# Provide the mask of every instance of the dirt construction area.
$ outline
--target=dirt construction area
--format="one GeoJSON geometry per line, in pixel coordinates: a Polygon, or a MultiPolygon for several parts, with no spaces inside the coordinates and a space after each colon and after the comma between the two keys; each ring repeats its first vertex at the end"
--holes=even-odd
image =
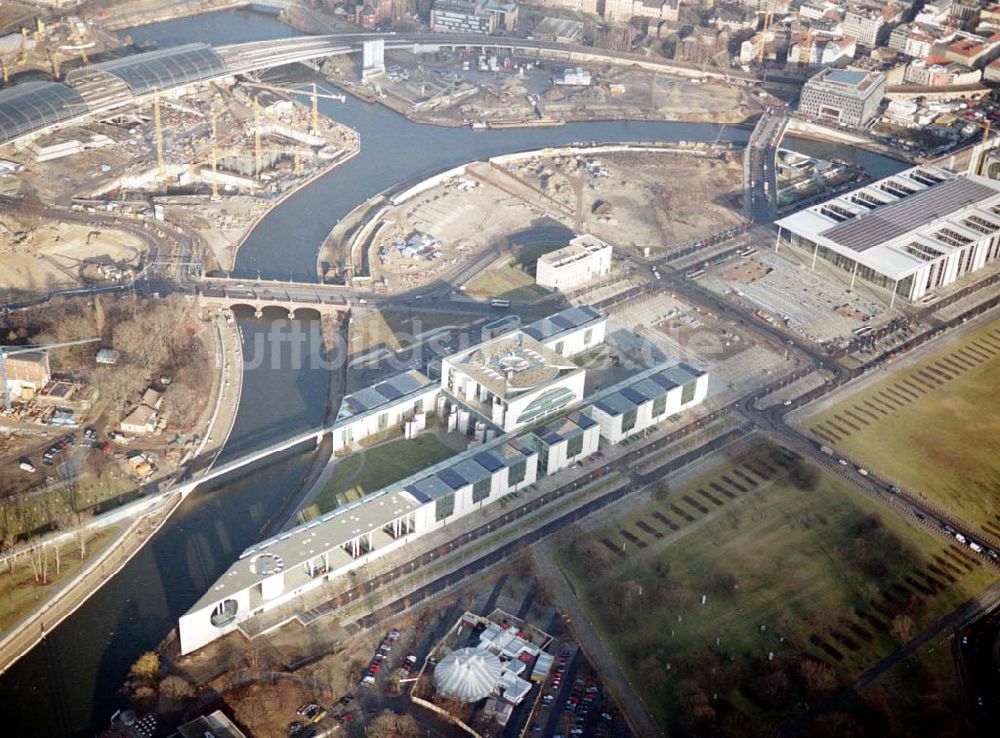
{"type": "Polygon", "coordinates": [[[589,232],[619,248],[649,249],[652,254],[683,246],[741,223],[741,163],[727,151],[713,157],[693,148],[690,153],[651,151],[533,157],[503,164],[475,162],[463,173],[385,211],[367,244],[372,276],[396,289],[413,288],[442,277],[448,272],[491,249],[501,256],[507,246],[507,237],[546,216],[577,232],[589,232]]]}
{"type": "Polygon", "coordinates": [[[680,247],[740,223],[742,208],[742,166],[738,157],[724,153],[718,158],[692,153],[636,152],[609,153],[591,156],[562,156],[521,160],[508,164],[504,170],[539,191],[554,204],[573,214],[584,230],[620,248],[649,248],[653,253],[680,247]]]}
{"type": "Polygon", "coordinates": [[[144,247],[138,239],[121,232],[95,229],[87,226],[64,223],[31,224],[10,216],[5,216],[0,219],[0,259],[4,267],[0,271],[0,300],[13,298],[26,292],[41,293],[80,286],[85,281],[101,281],[123,277],[138,267],[144,247]]]}

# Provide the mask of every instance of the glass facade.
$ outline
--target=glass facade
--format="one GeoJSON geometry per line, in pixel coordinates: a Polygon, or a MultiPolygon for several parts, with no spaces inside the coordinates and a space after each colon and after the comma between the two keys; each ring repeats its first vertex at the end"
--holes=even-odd
{"type": "Polygon", "coordinates": [[[582,433],[570,438],[567,443],[567,458],[573,458],[582,452],[584,437],[582,433]]]}
{"type": "Polygon", "coordinates": [[[512,487],[523,482],[526,477],[526,460],[520,460],[509,466],[508,477],[508,486],[512,487]]]}
{"type": "Polygon", "coordinates": [[[623,433],[626,433],[631,430],[636,426],[637,418],[637,409],[632,409],[625,412],[622,417],[622,423],[621,428],[623,433]]]}
{"type": "Polygon", "coordinates": [[[437,499],[435,507],[435,519],[439,521],[443,520],[450,516],[454,513],[455,500],[454,493],[450,493],[438,499],[437,499]]]}
{"type": "Polygon", "coordinates": [[[682,404],[686,404],[690,402],[694,399],[696,390],[696,380],[683,384],[682,389],[681,400],[682,404]]]}
{"type": "Polygon", "coordinates": [[[473,485],[472,494],[472,499],[473,503],[479,502],[490,496],[492,477],[487,477],[478,481],[473,485]]]}

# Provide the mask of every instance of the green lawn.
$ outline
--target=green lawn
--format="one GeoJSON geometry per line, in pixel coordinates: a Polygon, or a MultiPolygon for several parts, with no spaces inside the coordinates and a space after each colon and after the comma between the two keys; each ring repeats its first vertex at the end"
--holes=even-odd
{"type": "Polygon", "coordinates": [[[385,487],[408,476],[457,454],[459,449],[448,445],[431,432],[427,432],[412,440],[398,438],[363,450],[337,460],[332,474],[314,502],[303,513],[304,519],[311,519],[335,508],[385,487]]]}
{"type": "Polygon", "coordinates": [[[591,617],[664,730],[715,734],[729,724],[784,725],[814,701],[885,656],[927,624],[982,590],[994,577],[993,571],[972,555],[871,501],[837,479],[764,445],[632,511],[592,535],[580,535],[561,550],[560,561],[591,617]],[[804,468],[813,481],[794,484],[783,468],[804,468]]]}
{"type": "Polygon", "coordinates": [[[466,284],[465,293],[471,296],[508,299],[513,301],[530,302],[549,294],[547,290],[538,286],[535,282],[534,277],[522,268],[513,264],[507,264],[500,267],[495,267],[482,272],[472,279],[466,284]]]}
{"type": "Polygon", "coordinates": [[[953,512],[1000,538],[1000,364],[1000,322],[994,321],[911,367],[888,375],[884,380],[805,421],[816,436],[953,512]]]}

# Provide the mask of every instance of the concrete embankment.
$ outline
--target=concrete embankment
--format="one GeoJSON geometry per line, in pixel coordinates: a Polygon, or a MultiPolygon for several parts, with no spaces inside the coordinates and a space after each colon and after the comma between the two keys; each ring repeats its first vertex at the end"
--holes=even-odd
{"type": "Polygon", "coordinates": [[[112,17],[104,21],[103,26],[107,31],[115,31],[219,11],[250,7],[252,3],[245,0],[183,0],[179,2],[157,3],[136,3],[137,8],[124,7],[112,17]]]}

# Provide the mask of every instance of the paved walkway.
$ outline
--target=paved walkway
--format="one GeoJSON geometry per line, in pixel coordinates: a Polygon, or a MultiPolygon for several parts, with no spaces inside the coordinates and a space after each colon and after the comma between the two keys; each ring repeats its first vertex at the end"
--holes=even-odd
{"type": "Polygon", "coordinates": [[[577,641],[601,676],[604,684],[614,697],[635,734],[641,738],[656,736],[661,733],[613,655],[604,643],[597,629],[592,626],[583,610],[577,604],[577,598],[563,574],[555,564],[555,554],[548,540],[532,547],[532,556],[539,578],[552,595],[558,607],[563,613],[577,641]]]}

